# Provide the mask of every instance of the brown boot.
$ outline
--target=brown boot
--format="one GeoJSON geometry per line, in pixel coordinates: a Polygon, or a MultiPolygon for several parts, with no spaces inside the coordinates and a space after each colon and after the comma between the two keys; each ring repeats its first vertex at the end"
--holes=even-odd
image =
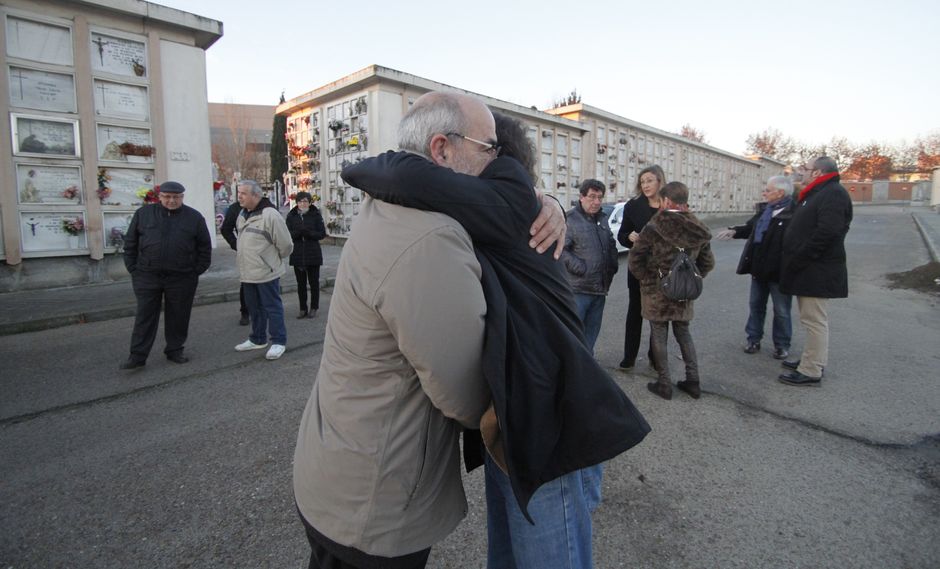
{"type": "Polygon", "coordinates": [[[680,390],[685,392],[689,395],[694,399],[699,399],[701,395],[700,385],[698,381],[685,380],[677,382],[677,388],[680,390]]]}
{"type": "Polygon", "coordinates": [[[671,400],[672,396],[672,388],[671,383],[659,381],[647,383],[648,390],[666,400],[671,400]]]}

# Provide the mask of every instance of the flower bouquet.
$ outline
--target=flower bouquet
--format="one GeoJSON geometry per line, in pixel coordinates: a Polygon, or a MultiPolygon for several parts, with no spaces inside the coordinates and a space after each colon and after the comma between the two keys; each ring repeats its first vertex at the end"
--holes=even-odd
{"type": "Polygon", "coordinates": [[[157,186],[152,189],[144,187],[139,189],[136,193],[136,196],[144,201],[144,203],[155,203],[159,202],[159,186],[157,186]]]}
{"type": "Polygon", "coordinates": [[[63,190],[62,195],[65,198],[70,200],[75,199],[78,195],[79,191],[77,186],[73,185],[63,190]]]}
{"type": "Polygon", "coordinates": [[[66,218],[62,218],[62,229],[68,234],[72,236],[78,236],[84,229],[84,222],[82,217],[77,217],[72,219],[66,218]]]}

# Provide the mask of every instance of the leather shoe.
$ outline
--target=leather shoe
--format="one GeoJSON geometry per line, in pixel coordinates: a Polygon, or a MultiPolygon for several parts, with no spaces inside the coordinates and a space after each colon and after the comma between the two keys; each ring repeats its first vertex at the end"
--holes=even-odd
{"type": "Polygon", "coordinates": [[[308,311],[302,309],[296,318],[298,319],[302,319],[307,317],[308,315],[308,311]]]}
{"type": "Polygon", "coordinates": [[[778,376],[779,381],[786,384],[796,386],[813,386],[817,387],[821,385],[821,378],[815,378],[807,376],[795,370],[790,372],[785,373],[778,376]]]}
{"type": "Polygon", "coordinates": [[[167,359],[172,362],[179,364],[184,364],[189,362],[189,358],[181,352],[174,352],[166,355],[167,359]]]}
{"type": "Polygon", "coordinates": [[[648,390],[653,393],[667,400],[671,400],[672,396],[672,388],[671,384],[656,382],[648,382],[647,385],[648,390]]]}
{"type": "Polygon", "coordinates": [[[625,359],[618,364],[618,368],[622,370],[628,370],[632,369],[635,365],[635,361],[632,362],[625,359]]]}
{"type": "Polygon", "coordinates": [[[242,315],[239,321],[239,325],[245,326],[250,324],[249,315],[242,315]]]}
{"type": "MultiPolygon", "coordinates": [[[[802,360],[797,360],[795,361],[782,361],[781,364],[785,368],[793,370],[797,370],[802,360]]],[[[821,368],[821,377],[825,377],[825,368],[821,368]]]]}
{"type": "Polygon", "coordinates": [[[688,394],[694,399],[699,399],[701,395],[700,385],[698,381],[683,380],[678,382],[676,386],[680,390],[688,394]]]}
{"type": "Polygon", "coordinates": [[[743,349],[744,353],[752,354],[756,353],[760,351],[760,342],[748,342],[743,349]]]}
{"type": "Polygon", "coordinates": [[[310,310],[308,314],[307,313],[307,318],[315,318],[317,315],[317,309],[314,309],[310,310]]]}
{"type": "Polygon", "coordinates": [[[133,357],[130,357],[118,367],[122,370],[129,370],[134,369],[145,366],[146,362],[145,360],[140,360],[133,357]]]}
{"type": "Polygon", "coordinates": [[[772,356],[774,359],[783,360],[789,356],[789,353],[787,349],[779,348],[775,348],[772,356]]]}

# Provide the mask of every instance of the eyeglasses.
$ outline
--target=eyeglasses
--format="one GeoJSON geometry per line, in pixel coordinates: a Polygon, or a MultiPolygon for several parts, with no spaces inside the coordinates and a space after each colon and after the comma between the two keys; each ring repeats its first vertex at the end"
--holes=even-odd
{"type": "Polygon", "coordinates": [[[446,136],[456,136],[468,141],[476,143],[484,147],[484,152],[491,152],[495,156],[499,156],[502,149],[500,144],[486,142],[475,139],[456,132],[449,132],[446,136]]]}

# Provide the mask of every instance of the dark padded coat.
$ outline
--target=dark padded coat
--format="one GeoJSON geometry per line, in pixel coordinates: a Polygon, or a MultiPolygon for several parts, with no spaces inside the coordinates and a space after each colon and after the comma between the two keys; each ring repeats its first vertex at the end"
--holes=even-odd
{"type": "Polygon", "coordinates": [[[695,263],[703,278],[714,268],[715,261],[710,246],[711,235],[707,227],[691,213],[668,210],[661,210],[647,223],[629,254],[629,267],[641,284],[642,314],[644,319],[655,322],[672,321],[691,321],[694,316],[693,301],[677,301],[667,298],[659,287],[660,276],[668,273],[672,262],[678,252],[677,247],[684,248],[687,254],[695,263]]]}
{"type": "MultiPolygon", "coordinates": [[[[458,174],[414,154],[389,152],[345,168],[342,179],[377,198],[407,206],[445,213],[461,223],[473,240],[483,273],[482,283],[487,305],[485,329],[484,369],[502,434],[511,485],[522,512],[538,487],[569,472],[608,460],[639,443],[651,429],[645,419],[584,345],[582,325],[575,311],[574,299],[561,264],[555,261],[550,251],[540,254],[528,246],[529,229],[540,208],[527,173],[517,161],[505,157],[497,158],[477,177],[458,174]]],[[[472,456],[473,447],[464,442],[468,469],[479,465],[482,455],[472,456]]]]}
{"type": "Polygon", "coordinates": [[[794,214],[784,235],[780,285],[781,291],[786,294],[820,298],[844,298],[848,296],[846,256],[844,241],[853,217],[853,210],[850,197],[836,176],[808,192],[795,207],[794,214]]]}
{"type": "Polygon", "coordinates": [[[286,223],[292,239],[294,243],[294,247],[289,259],[289,265],[298,267],[322,265],[323,261],[321,247],[319,241],[326,237],[326,231],[323,219],[317,207],[311,205],[306,214],[301,214],[298,207],[291,209],[287,215],[286,223]]]}
{"type": "Polygon", "coordinates": [[[575,293],[597,295],[606,295],[618,267],[616,243],[610,230],[607,217],[602,210],[593,216],[588,214],[579,203],[566,213],[567,227],[564,248],[561,259],[565,264],[572,289],[575,293]]]}
{"type": "Polygon", "coordinates": [[[169,210],[161,204],[149,204],[141,207],[134,214],[125,236],[124,247],[124,263],[129,273],[139,270],[147,272],[186,273],[202,274],[209,268],[211,261],[211,241],[205,220],[201,213],[185,204],[174,210],[169,210]]]}
{"type": "Polygon", "coordinates": [[[778,283],[780,279],[780,269],[784,234],[792,217],[794,206],[791,202],[773,217],[760,243],[754,243],[754,229],[758,221],[768,205],[764,203],[760,206],[757,213],[743,225],[731,227],[735,232],[734,239],[747,239],[737,269],[737,274],[750,274],[762,282],[778,283]]]}

